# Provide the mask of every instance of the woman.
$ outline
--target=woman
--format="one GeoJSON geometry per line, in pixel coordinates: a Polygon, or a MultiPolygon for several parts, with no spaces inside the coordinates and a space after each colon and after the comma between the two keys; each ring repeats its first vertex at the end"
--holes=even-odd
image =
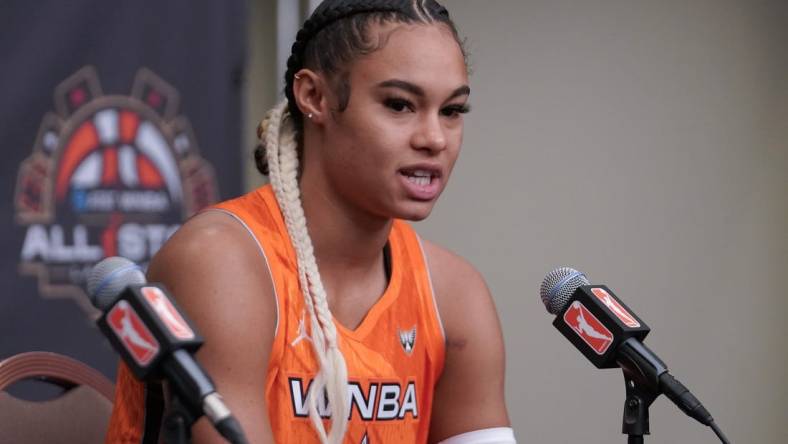
{"type": "MultiPolygon", "coordinates": [[[[479,273],[463,259],[434,244],[421,240],[403,220],[426,219],[446,184],[460,149],[469,90],[464,51],[447,11],[433,0],[324,1],[307,21],[294,42],[286,76],[286,101],[273,109],[260,126],[261,147],[255,155],[260,170],[270,174],[271,184],[191,218],[158,253],[149,267],[149,280],[165,283],[207,339],[198,356],[252,442],[475,442],[514,442],[503,398],[504,354],[499,322],[489,292],[479,273]]],[[[143,390],[121,367],[118,394],[108,442],[139,442],[144,425],[143,390]]],[[[223,442],[204,419],[193,427],[195,443],[223,442]]]]}

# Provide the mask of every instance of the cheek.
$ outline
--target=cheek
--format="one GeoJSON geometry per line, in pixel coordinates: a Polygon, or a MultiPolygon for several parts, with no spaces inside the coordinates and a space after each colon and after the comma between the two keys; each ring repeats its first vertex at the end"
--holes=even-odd
{"type": "Polygon", "coordinates": [[[367,128],[353,140],[351,154],[356,157],[356,162],[362,163],[369,168],[378,172],[383,169],[391,168],[402,156],[408,146],[407,133],[402,128],[394,126],[376,125],[367,128]]]}
{"type": "Polygon", "coordinates": [[[396,153],[388,138],[379,132],[371,132],[348,139],[333,151],[330,162],[334,174],[344,178],[343,181],[349,181],[362,188],[368,188],[390,176],[389,172],[395,171],[396,159],[396,153]]]}
{"type": "Polygon", "coordinates": [[[463,131],[461,127],[459,130],[450,134],[450,140],[448,145],[447,154],[449,159],[450,169],[454,165],[459,156],[461,149],[463,141],[463,131]]]}

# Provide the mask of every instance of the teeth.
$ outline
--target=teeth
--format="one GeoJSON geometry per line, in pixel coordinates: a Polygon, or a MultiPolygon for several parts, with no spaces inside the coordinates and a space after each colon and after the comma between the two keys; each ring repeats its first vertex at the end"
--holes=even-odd
{"type": "Polygon", "coordinates": [[[426,186],[430,184],[431,180],[431,179],[428,175],[427,177],[407,176],[407,178],[410,182],[420,186],[426,186]]]}
{"type": "Polygon", "coordinates": [[[402,171],[402,173],[408,180],[410,182],[418,186],[428,186],[432,182],[433,174],[431,171],[423,170],[417,170],[402,171]]]}

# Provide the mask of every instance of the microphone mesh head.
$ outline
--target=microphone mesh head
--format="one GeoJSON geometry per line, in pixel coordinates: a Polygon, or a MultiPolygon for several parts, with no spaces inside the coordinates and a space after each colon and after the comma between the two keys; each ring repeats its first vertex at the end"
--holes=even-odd
{"type": "Polygon", "coordinates": [[[87,284],[87,290],[91,303],[101,311],[105,311],[125,288],[130,285],[141,285],[146,283],[145,275],[137,264],[123,257],[108,257],[96,264],[92,269],[88,277],[87,284]]]}
{"type": "Polygon", "coordinates": [[[590,284],[588,280],[584,274],[572,268],[566,267],[561,267],[553,270],[544,278],[540,288],[540,297],[548,312],[552,314],[558,314],[563,310],[574,292],[581,286],[590,284]]]}

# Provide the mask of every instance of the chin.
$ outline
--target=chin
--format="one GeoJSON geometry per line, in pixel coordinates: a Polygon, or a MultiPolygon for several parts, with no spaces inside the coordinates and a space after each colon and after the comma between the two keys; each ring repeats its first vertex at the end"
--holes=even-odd
{"type": "Polygon", "coordinates": [[[430,215],[434,206],[434,200],[429,202],[410,202],[407,204],[400,207],[394,216],[396,218],[414,222],[422,221],[430,215]]]}

